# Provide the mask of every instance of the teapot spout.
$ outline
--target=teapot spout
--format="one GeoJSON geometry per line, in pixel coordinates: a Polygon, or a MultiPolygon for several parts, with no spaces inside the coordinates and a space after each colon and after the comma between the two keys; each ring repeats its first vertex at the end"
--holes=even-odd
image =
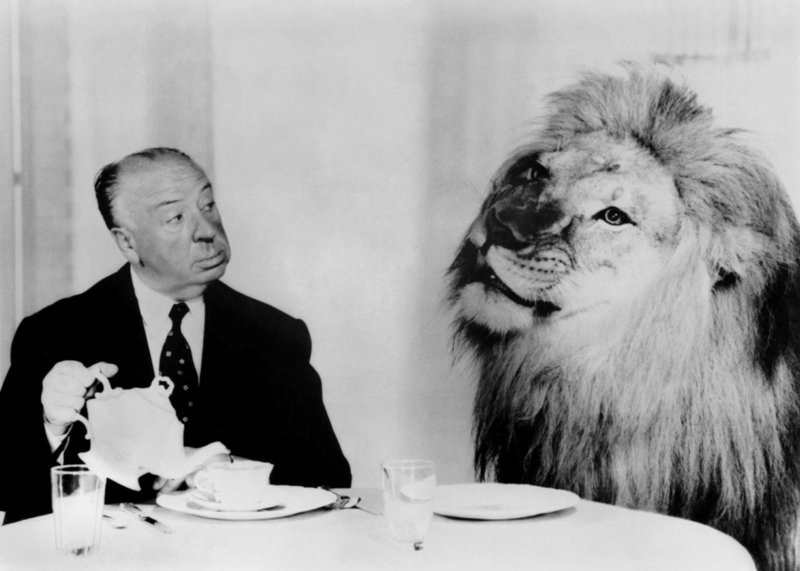
{"type": "Polygon", "coordinates": [[[105,455],[90,451],[77,454],[80,458],[92,472],[103,478],[110,479],[132,490],[138,491],[141,489],[138,482],[139,477],[146,472],[134,465],[127,465],[121,462],[115,460],[109,461],[105,455]]]}
{"type": "Polygon", "coordinates": [[[230,454],[230,450],[219,441],[207,445],[197,450],[186,459],[186,463],[191,466],[190,471],[191,471],[200,466],[212,457],[218,454],[230,454]]]}
{"type": "Polygon", "coordinates": [[[158,471],[153,472],[160,476],[170,478],[181,478],[186,476],[200,467],[205,462],[214,456],[220,454],[229,454],[230,452],[228,448],[220,442],[214,442],[203,447],[195,451],[178,464],[158,471]]]}

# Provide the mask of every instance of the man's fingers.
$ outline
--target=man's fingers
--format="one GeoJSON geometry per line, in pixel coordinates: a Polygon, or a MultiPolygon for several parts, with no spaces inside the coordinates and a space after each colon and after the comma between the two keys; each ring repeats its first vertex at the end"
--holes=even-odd
{"type": "Polygon", "coordinates": [[[96,375],[98,371],[106,377],[114,376],[118,371],[118,367],[113,364],[103,362],[99,362],[89,368],[76,361],[63,361],[56,364],[46,376],[43,383],[46,388],[51,388],[60,392],[71,392],[83,394],[96,382],[96,375]]]}
{"type": "Polygon", "coordinates": [[[80,382],[73,378],[59,374],[52,375],[48,375],[43,382],[43,392],[62,394],[83,395],[86,389],[80,382]]]}
{"type": "Polygon", "coordinates": [[[161,489],[159,493],[162,494],[168,494],[175,491],[184,483],[184,479],[171,479],[173,480],[168,480],[166,484],[161,489]]]}
{"type": "Polygon", "coordinates": [[[99,363],[95,366],[95,370],[90,370],[78,361],[60,361],[50,370],[43,381],[41,397],[45,419],[49,424],[60,426],[71,424],[83,406],[90,392],[90,388],[95,382],[96,370],[112,376],[117,372],[117,367],[113,364],[99,363]]]}
{"type": "Polygon", "coordinates": [[[63,408],[71,409],[76,412],[83,408],[84,400],[81,396],[65,393],[55,393],[51,392],[43,394],[42,401],[43,407],[56,409],[63,408]]]}
{"type": "Polygon", "coordinates": [[[180,478],[174,479],[168,479],[160,477],[155,480],[153,485],[153,489],[157,491],[159,495],[162,494],[167,494],[172,492],[176,490],[184,483],[184,479],[180,478]]]}
{"type": "Polygon", "coordinates": [[[66,425],[72,423],[77,413],[84,405],[84,389],[81,383],[70,377],[56,373],[46,377],[41,397],[45,419],[48,423],[55,425],[66,425]]]}
{"type": "Polygon", "coordinates": [[[99,362],[88,368],[76,361],[65,361],[57,364],[52,371],[59,377],[66,377],[71,378],[80,383],[84,391],[92,385],[96,380],[96,371],[109,378],[118,372],[118,367],[114,364],[103,362],[99,362]]]}
{"type": "Polygon", "coordinates": [[[161,477],[157,477],[154,481],[152,485],[153,490],[159,490],[166,484],[167,480],[166,478],[161,477]]]}
{"type": "Polygon", "coordinates": [[[46,422],[54,426],[62,426],[71,424],[74,422],[75,418],[78,413],[72,408],[62,408],[58,409],[52,409],[47,413],[45,415],[46,422]]]}
{"type": "Polygon", "coordinates": [[[94,382],[94,374],[87,369],[84,365],[76,361],[63,361],[56,364],[48,375],[52,382],[61,383],[66,383],[65,379],[71,379],[79,383],[84,389],[89,386],[94,382]]]}

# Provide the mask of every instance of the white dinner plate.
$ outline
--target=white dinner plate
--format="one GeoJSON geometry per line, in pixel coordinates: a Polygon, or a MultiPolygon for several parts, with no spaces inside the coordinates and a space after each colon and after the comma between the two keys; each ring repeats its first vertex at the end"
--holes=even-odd
{"type": "Polygon", "coordinates": [[[156,503],[162,507],[180,512],[208,518],[226,520],[257,520],[276,519],[321,508],[332,504],[336,499],[336,495],[331,492],[316,488],[310,488],[295,486],[274,486],[280,491],[277,495],[278,505],[258,511],[219,511],[218,509],[205,507],[196,501],[193,490],[170,494],[161,495],[156,498],[156,503]]]}
{"type": "Polygon", "coordinates": [[[437,486],[434,497],[434,512],[441,515],[467,519],[494,520],[519,519],[559,511],[575,506],[580,500],[579,496],[571,492],[528,485],[489,483],[472,483],[468,484],[437,486]]]}
{"type": "Polygon", "coordinates": [[[272,494],[267,498],[262,498],[244,505],[230,505],[203,497],[202,493],[195,491],[191,496],[190,501],[206,508],[218,511],[257,511],[281,505],[282,501],[282,494],[272,494]]]}

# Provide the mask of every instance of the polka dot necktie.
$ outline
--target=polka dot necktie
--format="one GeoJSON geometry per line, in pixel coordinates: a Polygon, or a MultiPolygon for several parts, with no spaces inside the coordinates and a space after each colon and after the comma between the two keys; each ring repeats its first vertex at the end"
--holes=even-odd
{"type": "Polygon", "coordinates": [[[190,419],[198,389],[198,379],[189,345],[181,331],[181,321],[190,309],[184,302],[174,304],[169,315],[172,321],[172,328],[167,337],[163,347],[160,359],[160,374],[168,377],[174,382],[174,389],[170,399],[179,420],[185,424],[190,419]]]}

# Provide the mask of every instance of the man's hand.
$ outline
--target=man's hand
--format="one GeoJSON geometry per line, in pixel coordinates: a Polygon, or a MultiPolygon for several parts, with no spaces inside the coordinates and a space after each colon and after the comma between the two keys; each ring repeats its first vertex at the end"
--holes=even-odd
{"type": "MultiPolygon", "coordinates": [[[[83,408],[87,396],[87,392],[95,380],[94,372],[77,361],[61,361],[54,366],[44,378],[41,400],[43,406],[45,423],[49,431],[55,436],[62,436],[71,425],[79,411],[83,408]]],[[[116,365],[100,362],[91,367],[108,377],[115,375],[119,369],[116,365]]]]}
{"type": "Polygon", "coordinates": [[[153,488],[157,493],[157,495],[168,494],[179,489],[187,480],[193,476],[193,473],[183,478],[168,479],[161,477],[156,478],[153,484],[153,488]]]}
{"type": "MultiPolygon", "coordinates": [[[[245,460],[244,458],[227,454],[215,454],[208,459],[189,474],[183,478],[169,479],[158,477],[153,484],[153,489],[157,491],[158,495],[170,493],[178,489],[185,483],[188,488],[195,488],[194,480],[195,474],[204,467],[213,463],[220,462],[230,462],[231,459],[238,460],[245,460]]],[[[191,455],[196,449],[191,447],[184,447],[184,451],[187,457],[191,455]]]]}

